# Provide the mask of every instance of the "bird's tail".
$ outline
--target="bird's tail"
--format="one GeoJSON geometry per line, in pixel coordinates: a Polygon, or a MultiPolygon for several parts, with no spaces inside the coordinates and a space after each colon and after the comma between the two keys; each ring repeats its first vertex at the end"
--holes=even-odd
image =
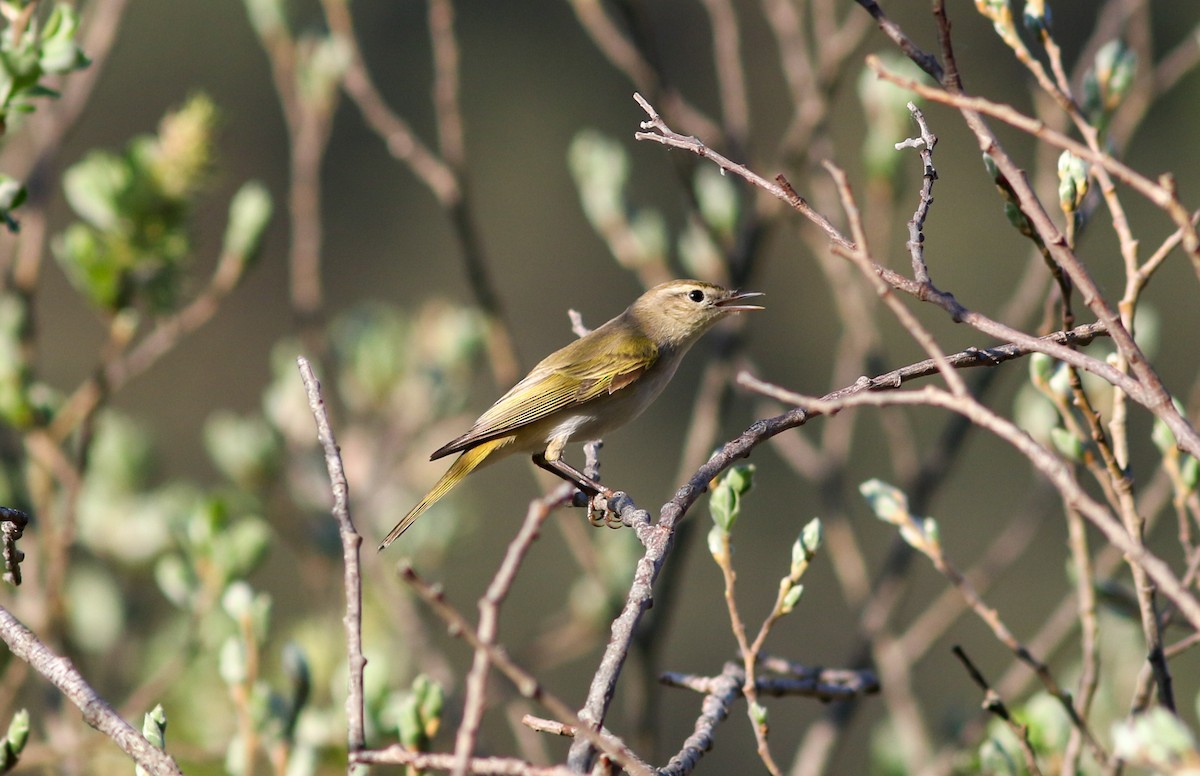
{"type": "Polygon", "coordinates": [[[378,548],[381,552],[401,535],[431,506],[439,500],[470,473],[481,465],[492,453],[513,441],[513,437],[500,437],[480,444],[463,452],[433,487],[388,534],[378,548]]]}

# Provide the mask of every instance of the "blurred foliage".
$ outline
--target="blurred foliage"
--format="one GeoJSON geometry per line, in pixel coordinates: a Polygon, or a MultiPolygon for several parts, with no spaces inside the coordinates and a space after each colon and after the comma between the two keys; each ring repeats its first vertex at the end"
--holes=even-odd
{"type": "MultiPolygon", "coordinates": [[[[68,169],[64,176],[64,191],[70,205],[81,220],[71,225],[55,242],[55,254],[75,287],[100,309],[111,314],[143,300],[154,313],[170,310],[177,304],[185,261],[192,249],[189,231],[192,200],[209,178],[218,112],[209,98],[196,94],[182,107],[163,118],[157,135],[135,138],[121,155],[97,150],[68,169]]],[[[241,237],[242,244],[253,245],[254,239],[241,237]]]]}
{"type": "MultiPolygon", "coordinates": [[[[37,3],[6,0],[0,4],[0,10],[10,23],[0,35],[0,135],[5,135],[15,114],[29,113],[35,110],[34,98],[57,97],[58,92],[46,84],[46,77],[62,76],[88,66],[90,62],[78,45],[79,15],[74,6],[66,3],[56,3],[44,22],[36,15],[37,3]]],[[[27,193],[23,184],[10,176],[0,173],[0,217],[12,232],[19,228],[12,212],[25,201],[27,193]]]]}
{"type": "MultiPolygon", "coordinates": [[[[144,715],[142,733],[148,742],[160,749],[166,749],[166,737],[167,719],[162,705],[158,704],[149,712],[144,715]]],[[[138,764],[135,770],[136,776],[150,776],[150,772],[138,764]]]]}
{"type": "Polygon", "coordinates": [[[12,716],[2,744],[2,754],[0,754],[0,772],[8,772],[15,768],[29,738],[30,726],[30,717],[28,711],[21,709],[12,716]]]}

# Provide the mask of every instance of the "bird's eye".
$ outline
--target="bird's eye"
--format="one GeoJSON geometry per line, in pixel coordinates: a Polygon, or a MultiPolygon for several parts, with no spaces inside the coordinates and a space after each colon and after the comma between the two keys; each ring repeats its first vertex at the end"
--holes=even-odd
{"type": "Polygon", "coordinates": [[[703,291],[699,289],[694,289],[689,291],[687,295],[690,300],[696,303],[700,303],[705,299],[705,295],[703,291]]]}

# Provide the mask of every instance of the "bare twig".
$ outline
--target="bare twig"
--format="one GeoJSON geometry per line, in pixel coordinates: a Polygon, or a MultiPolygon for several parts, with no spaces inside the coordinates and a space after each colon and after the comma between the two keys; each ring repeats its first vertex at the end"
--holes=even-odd
{"type": "Polygon", "coordinates": [[[0,637],[8,646],[14,656],[27,663],[48,680],[81,710],[85,722],[111,739],[138,764],[156,776],[182,775],[182,771],[171,757],[150,743],[136,730],[123,720],[83,677],[67,658],[56,655],[31,631],[6,609],[0,607],[0,637]]]}
{"type": "Polygon", "coordinates": [[[332,514],[337,523],[343,551],[343,581],[346,609],[343,621],[346,633],[348,668],[348,691],[345,704],[348,724],[348,747],[351,755],[365,748],[365,727],[363,673],[366,663],[362,643],[362,597],[360,563],[360,551],[362,540],[353,523],[349,505],[349,488],[339,451],[320,390],[320,385],[307,359],[301,356],[297,360],[310,408],[316,421],[318,440],[323,450],[333,495],[332,514]]]}
{"type": "Polygon", "coordinates": [[[483,643],[460,612],[446,601],[440,587],[426,583],[406,561],[401,561],[400,575],[448,626],[452,632],[477,650],[485,650],[492,665],[512,681],[522,695],[540,703],[565,722],[576,727],[579,739],[588,741],[628,771],[639,776],[649,776],[654,770],[644,763],[619,740],[605,737],[590,727],[583,727],[580,718],[560,699],[551,693],[530,673],[516,664],[505,650],[496,645],[483,643]]]}
{"type": "Polygon", "coordinates": [[[490,664],[489,648],[494,649],[498,638],[500,608],[512,587],[521,564],[539,533],[544,522],[556,508],[568,502],[577,491],[571,484],[565,483],[552,493],[531,503],[521,529],[510,545],[501,564],[478,605],[480,615],[476,633],[480,646],[475,649],[472,666],[466,680],[466,691],[462,719],[456,736],[454,774],[465,776],[478,734],[486,699],[486,687],[490,664]]]}
{"type": "Polygon", "coordinates": [[[488,345],[490,365],[497,384],[509,386],[519,377],[519,364],[500,297],[494,285],[468,199],[465,181],[465,153],[463,149],[461,113],[458,104],[458,55],[454,35],[452,5],[444,0],[431,0],[429,25],[435,62],[435,103],[442,158],[423,143],[407,121],[389,107],[374,82],[364,62],[355,37],[349,5],[341,0],[321,0],[330,29],[347,51],[347,61],[342,83],[347,93],[359,109],[368,125],[383,141],[392,156],[406,165],[432,193],[447,214],[460,246],[467,281],[476,300],[489,320],[488,345]]]}
{"type": "MultiPolygon", "coordinates": [[[[360,764],[405,765],[417,772],[432,771],[445,771],[451,769],[457,758],[451,753],[436,753],[414,752],[398,744],[383,750],[368,750],[351,754],[352,762],[360,764]]],[[[479,757],[468,760],[468,771],[475,776],[568,776],[571,772],[563,766],[539,767],[520,759],[497,757],[479,757]]]]}
{"type": "MultiPolygon", "coordinates": [[[[732,661],[726,663],[720,675],[711,677],[672,673],[663,674],[661,681],[669,686],[685,688],[704,694],[701,714],[697,719],[693,733],[686,739],[681,749],[659,773],[665,776],[673,776],[691,773],[702,756],[713,746],[715,727],[728,716],[730,707],[743,693],[746,677],[743,665],[732,661]]],[[[872,672],[806,668],[775,658],[765,657],[762,666],[789,676],[759,676],[755,681],[757,691],[767,695],[780,696],[798,695],[828,701],[878,692],[879,684],[872,672]]]]}
{"type": "MultiPolygon", "coordinates": [[[[707,484],[735,461],[748,455],[754,447],[782,432],[804,424],[821,411],[798,407],[780,415],[758,421],[738,437],[726,443],[706,462],[661,510],[659,522],[651,525],[648,512],[638,509],[632,499],[622,494],[608,505],[620,514],[624,522],[634,527],[647,550],[638,565],[624,608],[612,625],[611,637],[589,691],[587,703],[579,716],[592,725],[602,721],[615,690],[616,684],[633,638],[634,631],[651,602],[653,585],[661,570],[672,543],[676,523],[707,488],[707,484]]],[[[856,394],[863,391],[888,387],[883,383],[876,385],[868,378],[862,378],[854,385],[832,393],[830,397],[856,394]]],[[[572,751],[579,751],[569,763],[573,768],[585,770],[591,759],[588,745],[577,742],[572,751]]],[[[973,351],[964,351],[963,360],[985,363],[989,360],[973,351]]],[[[1025,354],[1016,346],[1007,346],[1017,350],[1002,351],[1012,357],[1025,354]]],[[[937,370],[931,360],[924,368],[924,375],[937,370]]],[[[1044,339],[1079,335],[1060,333],[1044,339]]],[[[1093,336],[1101,331],[1095,328],[1087,336],[1093,336]]],[[[739,378],[739,383],[746,385],[746,378],[739,378]]],[[[1040,342],[1034,350],[1042,350],[1040,342]]]]}
{"type": "MultiPolygon", "coordinates": [[[[910,381],[937,373],[937,365],[933,359],[927,359],[872,377],[860,377],[854,384],[828,394],[821,399],[840,399],[865,391],[893,390],[910,381]]],[[[984,349],[971,348],[946,356],[945,360],[948,365],[957,369],[980,367],[994,367],[1013,359],[1020,358],[1039,351],[1011,343],[984,349]]],[[[783,390],[744,372],[738,375],[737,382],[740,386],[788,404],[803,404],[803,395],[787,390],[783,390]]],[[[1106,336],[1103,324],[1094,323],[1084,325],[1068,331],[1055,332],[1042,338],[1046,342],[1065,344],[1087,345],[1096,337],[1106,336]]]]}
{"type": "Polygon", "coordinates": [[[1030,773],[1040,776],[1041,772],[1029,736],[1028,725],[1021,723],[1014,719],[1000,695],[992,688],[979,670],[960,646],[955,645],[952,649],[953,654],[962,664],[970,677],[984,693],[983,708],[1005,722],[1018,740],[1025,759],[1025,764],[1030,773]]]}
{"type": "MultiPolygon", "coordinates": [[[[1068,250],[1026,181],[1023,173],[1000,149],[999,143],[993,137],[986,146],[1004,173],[1016,186],[1023,202],[1037,211],[1036,224],[1048,246],[1054,246],[1055,260],[1067,270],[1100,320],[1117,340],[1117,348],[1133,355],[1129,360],[1135,372],[1130,376],[1100,360],[1086,357],[1068,348],[1049,343],[1040,346],[1046,354],[1097,375],[1124,391],[1167,424],[1183,450],[1200,457],[1200,433],[1175,409],[1163,384],[1115,313],[1106,306],[1095,283],[1072,252],[1068,250]]],[[[636,132],[634,137],[688,150],[712,161],[785,201],[826,231],[836,247],[849,252],[856,250],[854,242],[840,233],[827,218],[812,210],[780,176],[777,184],[711,150],[696,138],[679,135],[669,129],[654,109],[639,95],[634,96],[652,118],[641,125],[657,132],[636,132]]],[[[941,307],[957,322],[964,322],[981,331],[1015,343],[1039,347],[1036,338],[964,307],[950,294],[903,277],[871,261],[870,269],[891,287],[941,307]]],[[[972,128],[991,136],[976,117],[972,123],[972,128]]],[[[1190,214],[1184,213],[1184,222],[1190,226],[1190,214]]]]}
{"type": "Polygon", "coordinates": [[[49,429],[50,437],[57,441],[63,440],[93,414],[107,396],[147,370],[175,348],[183,338],[205,325],[216,313],[225,299],[239,284],[247,267],[246,257],[231,253],[222,253],[213,274],[204,290],[183,308],[158,322],[145,336],[127,350],[121,350],[103,364],[98,373],[79,386],[56,415],[49,429]]]}
{"type": "Polygon", "coordinates": [[[1117,518],[1087,494],[1073,477],[1070,470],[1060,459],[1040,445],[1013,423],[974,401],[967,401],[938,390],[928,389],[886,394],[859,393],[834,402],[802,397],[800,402],[814,414],[834,412],[853,406],[926,405],[948,409],[963,415],[1008,443],[1028,459],[1059,491],[1068,507],[1077,509],[1104,534],[1110,542],[1128,555],[1130,562],[1142,563],[1152,581],[1178,606],[1180,611],[1193,627],[1200,628],[1200,603],[1172,572],[1169,566],[1130,536],[1117,518]]]}

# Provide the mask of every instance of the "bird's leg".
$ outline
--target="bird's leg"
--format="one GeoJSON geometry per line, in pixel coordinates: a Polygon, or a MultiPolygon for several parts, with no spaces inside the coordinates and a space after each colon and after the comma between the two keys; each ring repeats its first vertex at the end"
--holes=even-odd
{"type": "Polygon", "coordinates": [[[614,492],[593,479],[589,477],[560,458],[551,459],[545,453],[537,453],[532,456],[533,462],[538,466],[575,485],[591,499],[600,494],[610,498],[614,492]]]}
{"type": "Polygon", "coordinates": [[[565,436],[550,440],[545,452],[532,455],[536,465],[575,485],[586,498],[587,518],[593,526],[607,525],[612,526],[606,501],[614,496],[615,492],[572,466],[562,459],[562,453],[569,438],[565,436]],[[600,496],[605,499],[605,508],[601,509],[597,507],[596,502],[600,496]]]}

